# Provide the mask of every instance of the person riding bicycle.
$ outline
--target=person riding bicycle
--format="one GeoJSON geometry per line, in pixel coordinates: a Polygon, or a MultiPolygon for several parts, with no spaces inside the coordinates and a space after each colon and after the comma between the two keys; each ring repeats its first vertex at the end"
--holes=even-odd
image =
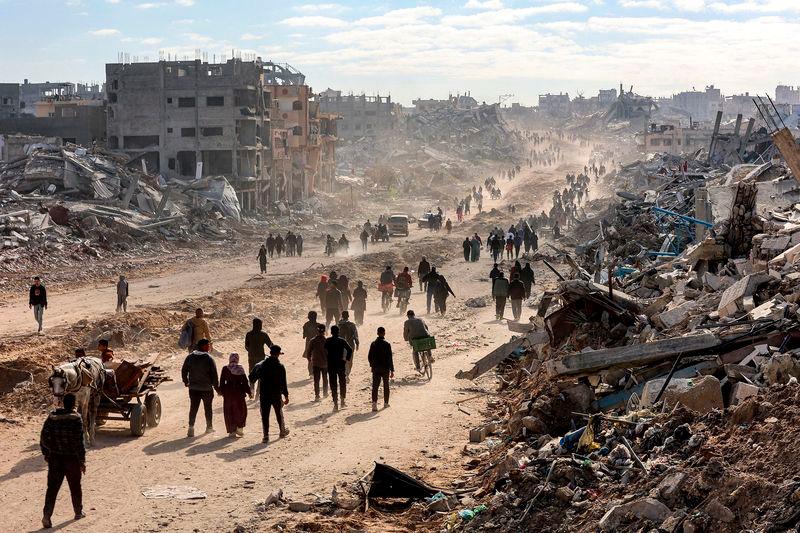
{"type": "Polygon", "coordinates": [[[395,295],[397,299],[397,303],[396,307],[400,307],[400,302],[404,297],[407,301],[410,297],[413,284],[413,280],[407,265],[403,270],[395,279],[395,295]]]}
{"type": "MultiPolygon", "coordinates": [[[[411,343],[411,340],[429,337],[428,327],[422,319],[416,318],[413,310],[407,310],[407,319],[404,324],[403,333],[403,337],[405,341],[411,343]]],[[[419,353],[415,350],[412,349],[412,354],[415,367],[417,371],[421,373],[419,353]]]]}

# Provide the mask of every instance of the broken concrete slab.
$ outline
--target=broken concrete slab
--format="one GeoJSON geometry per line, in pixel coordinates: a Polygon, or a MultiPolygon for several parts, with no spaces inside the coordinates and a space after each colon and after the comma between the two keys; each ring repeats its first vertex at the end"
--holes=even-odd
{"type": "Polygon", "coordinates": [[[572,354],[560,359],[548,361],[544,364],[550,377],[588,375],[609,368],[621,366],[626,367],[644,365],[672,358],[681,353],[685,355],[700,351],[708,351],[720,345],[721,341],[717,336],[711,333],[693,335],[663,339],[640,345],[633,345],[597,350],[591,352],[572,354]]]}
{"type": "Polygon", "coordinates": [[[721,317],[727,317],[732,316],[741,310],[743,305],[742,300],[746,297],[752,296],[760,285],[772,279],[767,273],[760,272],[745,276],[723,292],[718,308],[718,311],[721,317]]]}
{"type": "Polygon", "coordinates": [[[630,514],[639,519],[645,519],[658,524],[662,523],[670,514],[670,509],[664,504],[653,498],[644,498],[644,499],[625,504],[617,505],[608,510],[605,515],[601,518],[598,525],[602,531],[614,531],[618,529],[630,514]]]}
{"type": "Polygon", "coordinates": [[[759,393],[759,387],[748,383],[740,382],[733,383],[730,393],[729,406],[735,406],[741,403],[747,398],[755,396],[759,393]]]}
{"type": "Polygon", "coordinates": [[[715,376],[705,376],[701,378],[675,379],[670,381],[664,393],[663,398],[665,405],[670,406],[678,403],[696,412],[703,414],[715,409],[722,410],[724,406],[720,382],[715,376]]]}
{"type": "Polygon", "coordinates": [[[467,371],[460,370],[455,377],[458,379],[474,379],[490,370],[507,358],[518,348],[526,345],[531,347],[547,343],[549,340],[549,336],[547,332],[543,330],[538,330],[519,337],[500,346],[473,364],[473,368],[467,371]]]}

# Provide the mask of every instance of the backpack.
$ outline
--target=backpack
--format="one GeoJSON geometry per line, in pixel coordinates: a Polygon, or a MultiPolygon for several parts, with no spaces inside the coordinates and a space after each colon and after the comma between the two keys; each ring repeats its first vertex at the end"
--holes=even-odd
{"type": "Polygon", "coordinates": [[[188,348],[191,346],[193,337],[193,324],[191,320],[187,320],[183,327],[182,327],[178,343],[180,348],[188,348]]]}

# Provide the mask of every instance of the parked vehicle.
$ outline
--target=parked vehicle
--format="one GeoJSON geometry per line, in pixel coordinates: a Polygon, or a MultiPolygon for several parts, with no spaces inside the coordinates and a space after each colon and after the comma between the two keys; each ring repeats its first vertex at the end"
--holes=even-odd
{"type": "Polygon", "coordinates": [[[394,214],[389,216],[388,221],[388,229],[390,235],[398,235],[409,236],[409,219],[408,215],[402,214],[394,214]]]}

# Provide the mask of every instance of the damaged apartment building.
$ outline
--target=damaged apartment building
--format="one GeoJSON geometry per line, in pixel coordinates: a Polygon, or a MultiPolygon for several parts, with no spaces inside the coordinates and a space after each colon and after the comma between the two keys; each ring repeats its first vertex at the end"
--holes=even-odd
{"type": "Polygon", "coordinates": [[[289,68],[257,59],[250,61],[234,58],[222,63],[210,63],[199,60],[106,64],[108,147],[142,159],[148,170],[169,177],[188,179],[210,176],[225,176],[237,192],[243,211],[252,211],[282,201],[289,203],[304,199],[326,180],[332,180],[335,166],[335,121],[324,121],[310,107],[310,90],[303,75],[289,68]]]}
{"type": "Polygon", "coordinates": [[[319,103],[321,111],[341,116],[339,127],[342,139],[357,139],[363,137],[372,137],[386,133],[398,131],[401,125],[402,105],[392,102],[391,96],[375,96],[347,94],[343,96],[342,91],[329,89],[319,94],[319,103]]]}

